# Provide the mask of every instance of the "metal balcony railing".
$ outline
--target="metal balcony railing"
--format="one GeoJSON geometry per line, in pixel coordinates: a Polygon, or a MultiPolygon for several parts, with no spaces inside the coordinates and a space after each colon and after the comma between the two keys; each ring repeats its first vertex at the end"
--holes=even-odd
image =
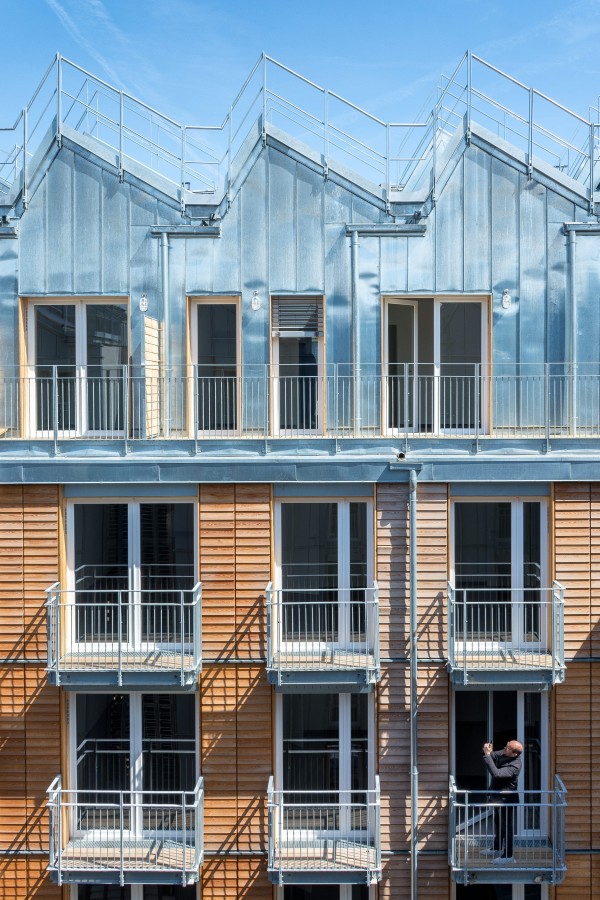
{"type": "Polygon", "coordinates": [[[460,883],[484,882],[560,883],[565,877],[565,828],[566,790],[560,778],[555,776],[553,790],[522,791],[517,795],[479,791],[458,790],[453,776],[449,780],[449,860],[454,880],[460,883]],[[501,854],[494,849],[497,828],[504,841],[513,841],[513,854],[500,865],[493,862],[501,854]]]}
{"type": "Polygon", "coordinates": [[[306,874],[310,872],[315,883],[376,883],[381,876],[380,827],[380,789],[377,777],[375,790],[359,791],[285,791],[275,790],[272,776],[268,786],[268,805],[269,823],[268,866],[270,879],[277,884],[307,881],[306,874]]]}
{"type": "Polygon", "coordinates": [[[57,54],[32,98],[11,126],[0,128],[3,151],[0,155],[0,198],[21,192],[26,207],[29,187],[35,174],[35,152],[48,137],[91,139],[110,152],[120,173],[136,162],[148,168],[182,196],[209,193],[217,204],[225,195],[229,202],[239,163],[236,158],[249,137],[253,143],[272,126],[281,130],[322,157],[325,171],[335,161],[383,191],[389,204],[392,193],[412,191],[435,200],[436,186],[449,162],[445,151],[451,134],[470,136],[476,124],[483,125],[524,154],[530,176],[539,160],[576,180],[591,202],[597,180],[598,124],[575,113],[467,51],[450,77],[443,77],[432,111],[416,122],[386,122],[334,92],[319,85],[264,54],[258,59],[221,123],[184,126],[57,54]]]}
{"type": "Polygon", "coordinates": [[[292,375],[283,367],[260,365],[229,369],[225,373],[206,375],[206,366],[158,367],[122,366],[99,374],[96,367],[45,366],[26,370],[8,366],[0,369],[0,440],[16,439],[105,441],[242,439],[263,438],[456,438],[540,439],[547,442],[563,438],[600,439],[600,362],[584,364],[476,365],[396,364],[385,369],[377,365],[328,364],[323,370],[312,366],[292,375]]]}
{"type": "Polygon", "coordinates": [[[175,883],[190,884],[198,880],[203,857],[203,779],[199,778],[193,791],[142,791],[98,790],[76,791],[64,789],[59,775],[48,788],[48,805],[50,816],[49,849],[49,870],[57,883],[99,881],[99,876],[108,883],[137,883],[154,879],[175,883]]]}
{"type": "Polygon", "coordinates": [[[201,583],[194,584],[192,578],[161,573],[167,567],[153,566],[153,588],[127,589],[127,576],[112,578],[103,573],[104,566],[86,566],[79,569],[75,590],[63,589],[58,582],[47,589],[48,670],[56,684],[74,685],[85,675],[85,681],[103,681],[108,674],[114,684],[132,683],[140,675],[148,685],[166,676],[182,687],[195,684],[202,665],[201,583]]]}
{"type": "Polygon", "coordinates": [[[517,589],[501,586],[487,587],[489,576],[468,576],[472,587],[458,588],[450,582],[448,588],[449,611],[448,624],[448,664],[454,680],[462,684],[490,681],[496,683],[537,682],[545,678],[550,686],[564,679],[564,589],[556,580],[550,588],[528,587],[517,589]],[[482,587],[474,586],[478,579],[482,587]]]}
{"type": "MultiPolygon", "coordinates": [[[[267,670],[271,681],[278,685],[289,683],[313,685],[322,681],[329,684],[353,682],[369,685],[377,681],[380,674],[378,585],[375,581],[371,588],[351,588],[345,589],[316,587],[275,589],[270,582],[266,589],[267,607],[267,670]]],[[[313,583],[318,584],[319,580],[316,575],[313,583]]]]}

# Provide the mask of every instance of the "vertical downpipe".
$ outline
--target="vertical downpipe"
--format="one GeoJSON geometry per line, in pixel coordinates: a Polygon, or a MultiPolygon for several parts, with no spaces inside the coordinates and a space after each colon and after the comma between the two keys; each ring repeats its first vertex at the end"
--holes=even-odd
{"type": "Polygon", "coordinates": [[[354,376],[353,380],[354,390],[354,435],[360,434],[361,422],[361,415],[359,386],[360,364],[360,327],[358,309],[359,279],[359,263],[358,259],[359,249],[359,236],[357,231],[353,230],[351,234],[351,299],[352,333],[353,366],[354,376]]]}
{"type": "Polygon", "coordinates": [[[568,233],[568,287],[570,311],[570,322],[569,347],[571,375],[570,380],[570,411],[571,433],[575,434],[577,426],[577,312],[575,280],[576,246],[576,233],[572,228],[568,233]]]}
{"type": "Polygon", "coordinates": [[[168,436],[171,428],[170,405],[170,310],[169,287],[168,254],[169,246],[168,235],[163,232],[160,237],[162,286],[163,314],[163,358],[164,398],[164,407],[163,432],[164,436],[168,436]]]}
{"type": "Polygon", "coordinates": [[[411,801],[411,900],[417,900],[418,894],[418,744],[417,721],[418,699],[417,616],[417,471],[411,468],[409,478],[410,550],[409,554],[410,574],[410,730],[411,801]]]}

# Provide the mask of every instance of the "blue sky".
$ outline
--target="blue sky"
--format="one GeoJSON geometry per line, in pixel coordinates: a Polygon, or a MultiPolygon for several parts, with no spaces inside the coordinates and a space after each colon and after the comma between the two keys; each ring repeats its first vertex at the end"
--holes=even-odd
{"type": "Polygon", "coordinates": [[[0,126],[11,126],[20,108],[27,102],[56,51],[187,125],[219,123],[250,69],[262,50],[321,84],[341,94],[387,121],[413,120],[434,91],[441,72],[449,73],[467,48],[585,116],[600,91],[600,0],[502,0],[448,0],[441,2],[303,0],[297,3],[286,0],[156,0],[0,0],[5,53],[0,84],[0,126]]]}

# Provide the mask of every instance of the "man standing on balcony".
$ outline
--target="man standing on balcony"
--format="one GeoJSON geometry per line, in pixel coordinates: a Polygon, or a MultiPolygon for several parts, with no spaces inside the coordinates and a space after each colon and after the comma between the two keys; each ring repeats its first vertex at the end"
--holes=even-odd
{"type": "Polygon", "coordinates": [[[518,781],[522,766],[521,755],[524,747],[518,740],[510,740],[501,751],[494,751],[491,742],[483,745],[483,761],[492,777],[494,812],[494,845],[491,853],[496,854],[493,862],[499,864],[514,862],[514,830],[517,811],[514,807],[519,804],[518,781]]]}

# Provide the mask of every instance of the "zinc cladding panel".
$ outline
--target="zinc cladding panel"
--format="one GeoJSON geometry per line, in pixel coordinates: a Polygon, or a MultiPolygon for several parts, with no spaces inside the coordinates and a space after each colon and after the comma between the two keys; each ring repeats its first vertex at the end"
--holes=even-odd
{"type": "Polygon", "coordinates": [[[579,657],[589,657],[591,649],[590,633],[591,629],[591,557],[594,550],[591,541],[591,497],[589,484],[575,483],[557,483],[554,492],[554,521],[555,577],[565,588],[565,656],[567,660],[579,657]]]}

